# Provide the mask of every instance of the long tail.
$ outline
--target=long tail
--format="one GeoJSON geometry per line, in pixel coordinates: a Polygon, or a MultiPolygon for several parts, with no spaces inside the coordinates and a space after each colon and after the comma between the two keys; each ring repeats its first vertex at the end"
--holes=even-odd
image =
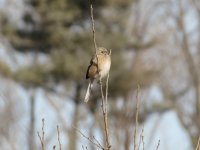
{"type": "Polygon", "coordinates": [[[85,97],[84,102],[87,103],[90,97],[92,86],[93,84],[90,80],[87,90],[85,97]]]}

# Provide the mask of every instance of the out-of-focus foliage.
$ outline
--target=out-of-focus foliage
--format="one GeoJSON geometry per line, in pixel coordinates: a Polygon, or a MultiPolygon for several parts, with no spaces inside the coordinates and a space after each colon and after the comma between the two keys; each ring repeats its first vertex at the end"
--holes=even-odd
{"type": "MultiPolygon", "coordinates": [[[[71,30],[72,25],[82,22],[85,17],[88,17],[89,12],[89,8],[88,2],[84,2],[77,0],[78,1],[66,0],[51,1],[45,0],[28,0],[27,4],[34,8],[34,11],[28,11],[25,13],[23,19],[28,28],[17,28],[13,30],[7,30],[8,27],[6,23],[4,23],[4,34],[9,37],[14,47],[21,51],[35,50],[38,49],[41,51],[48,52],[55,48],[57,49],[72,48],[74,45],[71,40],[73,39],[73,34],[71,30]]],[[[99,1],[97,6],[100,6],[101,1],[99,1]]],[[[82,37],[76,36],[76,38],[82,39],[82,37]]],[[[83,40],[78,40],[81,41],[83,40]]]]}
{"type": "Polygon", "coordinates": [[[11,71],[9,66],[2,61],[0,61],[0,74],[1,74],[7,77],[11,77],[12,75],[12,71],[11,71]]]}
{"type": "Polygon", "coordinates": [[[88,61],[89,57],[83,53],[85,52],[83,51],[79,51],[79,52],[75,50],[71,51],[72,52],[68,51],[62,50],[64,51],[54,51],[51,55],[50,57],[53,65],[51,73],[53,77],[57,80],[71,79],[77,81],[75,80],[80,80],[85,77],[85,66],[84,64],[88,61]]]}
{"type": "Polygon", "coordinates": [[[44,84],[47,80],[49,75],[50,70],[47,70],[48,66],[47,65],[43,65],[35,64],[37,65],[28,66],[30,67],[25,67],[18,69],[14,76],[15,80],[22,82],[24,85],[33,86],[44,86],[44,84]]]}
{"type": "MultiPolygon", "coordinates": [[[[46,71],[46,65],[38,67],[38,65],[26,68],[23,68],[17,71],[15,79],[24,83],[36,85],[44,85],[48,80],[50,75],[55,81],[70,79],[75,80],[83,80],[85,76],[85,72],[89,63],[92,53],[94,52],[93,43],[91,32],[90,19],[90,5],[81,1],[60,0],[56,1],[38,0],[31,0],[26,3],[32,6],[35,11],[25,12],[23,19],[28,28],[19,28],[11,25],[5,19],[1,22],[4,24],[2,31],[3,34],[7,36],[15,48],[20,51],[35,51],[47,53],[50,57],[50,69],[48,70],[48,77],[46,71]]],[[[127,68],[124,63],[125,62],[124,55],[122,51],[127,46],[128,40],[124,33],[122,32],[123,28],[120,24],[116,25],[111,24],[111,22],[123,23],[118,19],[114,19],[107,22],[104,21],[105,19],[101,17],[101,13],[97,10],[104,5],[111,6],[115,4],[113,2],[101,1],[96,1],[94,11],[95,19],[97,44],[113,50],[113,59],[111,71],[113,81],[118,80],[118,83],[112,83],[111,90],[114,95],[119,95],[126,92],[133,87],[133,77],[126,73],[131,67],[127,68]],[[116,86],[117,84],[121,86],[116,86]]],[[[131,1],[124,2],[119,0],[115,5],[120,6],[121,11],[126,8],[131,1]]],[[[134,83],[138,83],[136,79],[134,83]]]]}

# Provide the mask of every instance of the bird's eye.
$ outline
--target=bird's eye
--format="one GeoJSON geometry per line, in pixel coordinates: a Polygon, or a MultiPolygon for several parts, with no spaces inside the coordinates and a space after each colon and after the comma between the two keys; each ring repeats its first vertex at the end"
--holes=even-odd
{"type": "Polygon", "coordinates": [[[101,51],[102,54],[105,52],[101,51]]]}

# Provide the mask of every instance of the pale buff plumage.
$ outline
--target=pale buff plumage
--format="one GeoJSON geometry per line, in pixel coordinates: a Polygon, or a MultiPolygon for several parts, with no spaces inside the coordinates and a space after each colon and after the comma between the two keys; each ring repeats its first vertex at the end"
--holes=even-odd
{"type": "Polygon", "coordinates": [[[105,77],[106,77],[109,72],[111,63],[110,51],[109,53],[105,48],[101,47],[100,46],[97,50],[97,54],[94,55],[90,62],[90,66],[89,64],[86,75],[86,79],[88,79],[90,80],[89,83],[85,97],[84,101],[87,102],[88,102],[90,95],[92,87],[93,82],[96,78],[96,80],[100,80],[105,77]]]}

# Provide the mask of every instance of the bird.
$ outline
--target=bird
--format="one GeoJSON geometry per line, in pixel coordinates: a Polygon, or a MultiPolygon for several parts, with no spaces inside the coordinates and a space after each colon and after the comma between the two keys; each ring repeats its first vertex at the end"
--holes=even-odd
{"type": "Polygon", "coordinates": [[[109,52],[106,48],[102,47],[98,47],[96,52],[93,56],[90,62],[90,64],[87,69],[86,75],[86,79],[89,79],[89,84],[86,93],[84,101],[85,102],[87,103],[90,97],[91,92],[94,80],[100,81],[107,76],[110,70],[111,62],[111,49],[109,52]]]}

